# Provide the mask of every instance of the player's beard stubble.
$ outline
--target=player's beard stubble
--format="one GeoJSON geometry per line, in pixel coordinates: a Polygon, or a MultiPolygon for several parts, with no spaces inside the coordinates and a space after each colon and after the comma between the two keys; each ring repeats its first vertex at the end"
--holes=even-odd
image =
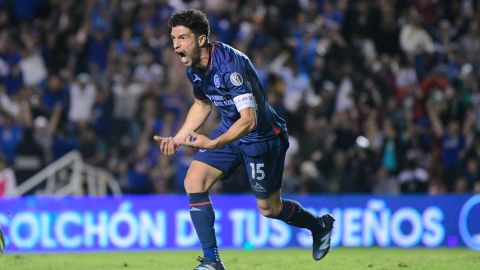
{"type": "Polygon", "coordinates": [[[195,45],[191,53],[191,59],[192,63],[191,66],[196,66],[200,64],[200,58],[201,48],[198,43],[195,43],[195,45]]]}

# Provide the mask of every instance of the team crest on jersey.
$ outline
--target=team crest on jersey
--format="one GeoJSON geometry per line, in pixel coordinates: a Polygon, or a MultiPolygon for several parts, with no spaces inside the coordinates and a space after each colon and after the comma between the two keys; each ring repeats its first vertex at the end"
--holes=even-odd
{"type": "Polygon", "coordinates": [[[215,74],[214,77],[214,83],[216,88],[219,88],[220,86],[220,82],[219,78],[217,74],[215,74]]]}
{"type": "Polygon", "coordinates": [[[243,79],[241,75],[237,72],[233,72],[230,76],[230,80],[233,85],[238,86],[242,85],[243,83],[243,79]]]}

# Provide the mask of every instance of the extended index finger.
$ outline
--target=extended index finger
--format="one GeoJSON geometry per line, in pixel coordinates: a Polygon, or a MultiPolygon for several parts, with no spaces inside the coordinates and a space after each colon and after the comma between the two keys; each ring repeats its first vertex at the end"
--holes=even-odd
{"type": "Polygon", "coordinates": [[[167,152],[167,148],[166,148],[168,140],[168,138],[167,137],[163,137],[155,135],[153,138],[155,141],[160,143],[159,146],[160,150],[162,154],[166,154],[167,152]]]}
{"type": "Polygon", "coordinates": [[[155,135],[154,137],[153,135],[153,139],[158,142],[160,142],[165,139],[167,138],[155,135]]]}

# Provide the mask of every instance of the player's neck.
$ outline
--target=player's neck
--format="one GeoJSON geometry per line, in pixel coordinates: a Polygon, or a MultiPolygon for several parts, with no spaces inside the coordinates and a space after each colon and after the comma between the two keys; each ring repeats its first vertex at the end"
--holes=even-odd
{"type": "Polygon", "coordinates": [[[200,51],[200,62],[197,66],[197,68],[204,70],[208,68],[210,61],[211,49],[211,45],[209,44],[206,46],[201,48],[200,51]]]}

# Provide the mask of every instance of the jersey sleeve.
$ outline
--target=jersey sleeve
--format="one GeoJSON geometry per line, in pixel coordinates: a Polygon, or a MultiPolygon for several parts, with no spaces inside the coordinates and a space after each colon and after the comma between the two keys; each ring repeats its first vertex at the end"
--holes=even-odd
{"type": "Polygon", "coordinates": [[[225,68],[225,72],[223,75],[223,80],[225,85],[229,91],[231,96],[238,111],[248,107],[255,108],[255,100],[251,86],[246,76],[245,67],[240,59],[236,58],[235,60],[230,62],[225,68]]]}
{"type": "Polygon", "coordinates": [[[191,71],[192,70],[187,69],[186,73],[189,80],[193,87],[193,89],[194,97],[198,99],[203,99],[207,98],[202,88],[202,82],[200,78],[191,71]],[[197,76],[196,78],[194,77],[197,76]]]}
{"type": "Polygon", "coordinates": [[[193,91],[195,98],[200,99],[205,99],[207,98],[204,92],[200,86],[195,86],[197,85],[193,84],[193,91]]]}

